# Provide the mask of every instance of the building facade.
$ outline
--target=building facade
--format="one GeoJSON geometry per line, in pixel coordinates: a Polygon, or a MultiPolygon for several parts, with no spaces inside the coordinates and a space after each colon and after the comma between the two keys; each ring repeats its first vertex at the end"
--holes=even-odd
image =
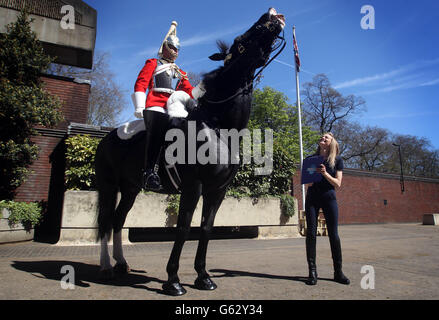
{"type": "MultiPolygon", "coordinates": [[[[38,200],[44,207],[44,213],[43,220],[39,228],[42,234],[50,234],[60,228],[62,201],[64,190],[65,152],[65,140],[69,134],[69,128],[72,123],[86,123],[88,111],[90,88],[90,81],[49,75],[41,75],[41,79],[47,91],[61,99],[64,120],[54,128],[37,127],[38,135],[32,137],[32,141],[39,147],[39,157],[30,167],[30,173],[25,181],[16,191],[15,201],[33,202],[38,200]]],[[[0,0],[0,33],[6,32],[6,25],[16,21],[21,10],[26,9],[32,22],[31,28],[36,34],[46,54],[56,58],[55,63],[82,68],[91,69],[93,65],[93,58],[96,36],[97,12],[81,0],[0,0]]]]}

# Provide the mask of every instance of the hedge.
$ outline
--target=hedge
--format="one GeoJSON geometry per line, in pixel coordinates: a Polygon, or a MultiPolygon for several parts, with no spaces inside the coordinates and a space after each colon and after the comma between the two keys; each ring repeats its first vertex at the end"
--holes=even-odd
{"type": "MultiPolygon", "coordinates": [[[[262,166],[254,163],[252,160],[250,164],[243,164],[228,189],[227,195],[239,198],[243,196],[257,198],[267,196],[273,196],[280,197],[284,214],[291,217],[294,213],[293,208],[291,204],[292,198],[289,194],[291,179],[296,170],[294,159],[289,155],[275,142],[273,146],[273,171],[268,175],[255,175],[255,169],[262,166]]],[[[91,190],[95,189],[95,175],[94,162],[96,150],[101,138],[94,138],[87,135],[76,135],[66,139],[66,187],[70,190],[91,190]]],[[[175,198],[169,200],[171,205],[170,211],[174,212],[178,211],[178,207],[175,207],[175,198]]]]}

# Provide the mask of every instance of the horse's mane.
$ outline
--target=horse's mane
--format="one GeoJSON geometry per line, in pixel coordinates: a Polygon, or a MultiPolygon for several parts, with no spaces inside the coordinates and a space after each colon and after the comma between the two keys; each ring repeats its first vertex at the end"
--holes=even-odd
{"type": "MultiPolygon", "coordinates": [[[[209,99],[215,101],[220,100],[225,98],[223,97],[215,97],[218,93],[230,91],[230,74],[227,70],[234,70],[229,68],[230,65],[225,66],[223,65],[209,72],[202,75],[202,79],[206,92],[210,92],[209,99]]],[[[199,111],[206,112],[211,115],[218,116],[222,111],[225,105],[214,104],[214,108],[209,108],[212,107],[212,103],[207,100],[205,95],[199,102],[199,111]]],[[[230,47],[227,43],[219,39],[216,43],[220,53],[216,53],[208,58],[215,61],[219,61],[223,62],[226,58],[229,53],[230,47]]]]}
{"type": "MultiPolygon", "coordinates": [[[[212,71],[204,74],[202,75],[202,79],[204,83],[206,89],[208,89],[216,79],[219,74],[223,71],[224,67],[223,65],[212,71]]],[[[214,55],[218,55],[224,57],[223,59],[226,57],[230,47],[227,43],[221,40],[217,40],[216,44],[220,52],[214,55]]],[[[213,54],[211,57],[214,56],[213,54]]]]}
{"type": "Polygon", "coordinates": [[[221,54],[223,54],[227,55],[228,51],[229,51],[230,47],[227,43],[221,40],[217,40],[216,44],[217,44],[218,49],[219,49],[221,54]]]}

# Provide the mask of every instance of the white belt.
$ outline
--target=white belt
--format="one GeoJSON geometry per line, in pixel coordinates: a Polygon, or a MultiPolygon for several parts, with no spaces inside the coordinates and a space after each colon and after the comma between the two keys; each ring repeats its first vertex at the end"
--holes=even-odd
{"type": "Polygon", "coordinates": [[[157,76],[156,75],[166,71],[170,69],[172,70],[172,64],[168,63],[169,64],[165,64],[157,66],[153,74],[153,76],[157,76]]]}
{"type": "Polygon", "coordinates": [[[155,92],[158,92],[167,93],[171,94],[175,92],[175,90],[167,88],[155,88],[151,89],[155,92]]]}

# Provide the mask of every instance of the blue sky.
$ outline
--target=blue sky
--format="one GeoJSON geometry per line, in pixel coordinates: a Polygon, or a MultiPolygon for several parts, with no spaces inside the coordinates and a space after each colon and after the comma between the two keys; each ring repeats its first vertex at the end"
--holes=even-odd
{"type": "Polygon", "coordinates": [[[121,118],[121,122],[134,119],[130,97],[136,78],[146,59],[154,57],[172,21],[176,20],[179,24],[177,31],[182,46],[177,63],[184,71],[198,73],[209,71],[219,66],[218,62],[209,61],[207,57],[216,51],[215,40],[220,39],[230,42],[254,23],[270,6],[286,16],[285,36],[288,44],[286,49],[263,73],[264,77],[258,87],[270,86],[286,94],[293,105],[296,101],[294,64],[292,45],[292,26],[295,25],[302,68],[300,75],[300,85],[310,81],[315,74],[326,73],[333,86],[344,95],[352,94],[364,97],[368,110],[360,117],[352,118],[364,125],[376,126],[389,129],[392,133],[405,134],[428,138],[434,149],[439,149],[439,137],[437,131],[439,116],[439,1],[431,0],[311,0],[307,1],[291,0],[178,1],[112,0],[84,0],[98,11],[96,50],[111,53],[110,66],[116,76],[116,80],[126,92],[127,107],[121,118]],[[363,30],[360,23],[365,14],[360,13],[364,4],[373,6],[375,13],[375,29],[363,30]]]}

